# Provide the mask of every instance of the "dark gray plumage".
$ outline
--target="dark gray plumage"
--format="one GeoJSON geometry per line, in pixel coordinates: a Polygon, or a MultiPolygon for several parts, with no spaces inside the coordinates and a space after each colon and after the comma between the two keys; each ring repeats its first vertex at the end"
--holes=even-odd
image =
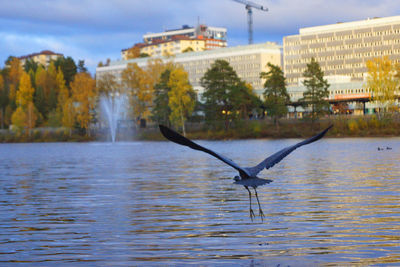
{"type": "Polygon", "coordinates": [[[251,193],[248,187],[253,187],[257,200],[261,217],[262,219],[264,215],[261,208],[256,189],[259,186],[272,182],[272,180],[258,178],[256,175],[264,169],[268,169],[272,167],[296,149],[304,145],[306,145],[321,139],[332,126],[330,126],[318,134],[301,142],[285,148],[279,151],[267,158],[257,165],[253,167],[241,167],[230,159],[211,150],[202,146],[201,146],[185,137],[163,125],[159,125],[160,130],[164,137],[171,141],[181,145],[187,146],[193,149],[205,152],[213,156],[234,168],[238,171],[240,176],[234,176],[235,184],[243,185],[249,193],[250,205],[250,216],[253,220],[254,213],[251,207],[251,193]]]}

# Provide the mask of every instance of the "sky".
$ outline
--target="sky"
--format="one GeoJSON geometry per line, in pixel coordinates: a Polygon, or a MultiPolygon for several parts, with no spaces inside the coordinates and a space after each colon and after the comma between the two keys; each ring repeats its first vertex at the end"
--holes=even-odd
{"type": "MultiPolygon", "coordinates": [[[[178,29],[183,25],[196,26],[198,22],[211,26],[228,28],[228,47],[248,44],[247,13],[244,5],[231,0],[34,0],[0,0],[0,68],[4,67],[5,60],[10,56],[21,56],[46,50],[64,54],[65,57],[70,56],[77,62],[82,59],[93,75],[99,61],[105,62],[107,58],[114,60],[120,59],[120,51],[142,41],[143,34],[161,32],[168,29],[178,29]]],[[[294,0],[253,0],[252,2],[268,7],[268,12],[253,9],[253,32],[254,43],[261,43],[271,41],[282,44],[283,36],[298,34],[300,28],[360,20],[368,18],[400,15],[400,4],[394,0],[294,0]]]]}

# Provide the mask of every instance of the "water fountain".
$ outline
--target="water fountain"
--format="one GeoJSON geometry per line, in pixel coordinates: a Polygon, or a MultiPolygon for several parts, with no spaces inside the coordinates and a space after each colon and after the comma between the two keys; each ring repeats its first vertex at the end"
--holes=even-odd
{"type": "Polygon", "coordinates": [[[116,94],[103,95],[100,99],[100,104],[103,115],[107,121],[110,129],[111,141],[114,143],[116,140],[118,125],[118,121],[123,118],[124,118],[125,114],[125,106],[127,102],[127,98],[125,94],[114,93],[116,94]]]}

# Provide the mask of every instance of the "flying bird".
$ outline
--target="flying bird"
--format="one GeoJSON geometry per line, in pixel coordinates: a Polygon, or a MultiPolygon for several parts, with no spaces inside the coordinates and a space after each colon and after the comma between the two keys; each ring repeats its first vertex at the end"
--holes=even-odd
{"type": "Polygon", "coordinates": [[[322,138],[333,125],[330,126],[318,134],[310,138],[281,150],[270,156],[254,167],[242,167],[240,166],[230,159],[198,144],[192,141],[167,127],[162,125],[158,125],[163,136],[172,142],[189,147],[193,149],[205,152],[224,162],[238,171],[240,176],[234,176],[234,184],[243,185],[249,194],[250,208],[250,217],[252,221],[255,216],[252,206],[250,186],[254,189],[259,209],[259,214],[262,220],[264,216],[259,200],[256,188],[265,184],[272,182],[272,180],[260,178],[256,176],[264,169],[269,169],[279,162],[297,148],[314,142],[322,138]]]}

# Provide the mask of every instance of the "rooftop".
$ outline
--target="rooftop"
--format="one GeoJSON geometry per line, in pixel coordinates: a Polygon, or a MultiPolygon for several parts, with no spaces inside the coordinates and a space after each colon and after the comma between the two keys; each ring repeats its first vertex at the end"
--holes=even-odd
{"type": "MultiPolygon", "coordinates": [[[[185,25],[183,25],[182,28],[178,29],[164,30],[166,31],[156,33],[150,32],[147,33],[143,35],[143,38],[149,38],[157,36],[167,36],[173,34],[175,33],[173,32],[178,32],[182,34],[184,33],[188,33],[192,32],[196,30],[196,28],[191,26],[185,25]]],[[[209,30],[218,31],[227,32],[227,29],[222,27],[216,27],[204,25],[200,25],[200,26],[204,26],[209,30]]]]}
{"type": "MultiPolygon", "coordinates": [[[[154,40],[150,43],[138,43],[133,46],[137,47],[142,48],[155,45],[172,42],[182,40],[187,40],[191,41],[200,40],[206,40],[203,38],[190,38],[186,36],[180,35],[176,35],[178,36],[173,36],[171,39],[167,40],[154,40]]],[[[122,49],[122,51],[126,51],[130,49],[128,48],[126,49],[122,49]]]]}
{"type": "Polygon", "coordinates": [[[347,30],[357,28],[373,27],[380,26],[388,25],[396,23],[400,23],[400,16],[390,16],[392,17],[376,18],[370,18],[363,20],[348,22],[340,22],[335,24],[331,24],[320,26],[302,28],[299,30],[299,34],[302,35],[315,34],[336,31],[347,30]]]}
{"type": "Polygon", "coordinates": [[[43,50],[43,51],[36,53],[34,53],[18,57],[19,59],[23,59],[30,58],[35,56],[44,55],[56,55],[63,56],[63,54],[57,53],[52,52],[54,51],[47,50],[43,50]]]}

